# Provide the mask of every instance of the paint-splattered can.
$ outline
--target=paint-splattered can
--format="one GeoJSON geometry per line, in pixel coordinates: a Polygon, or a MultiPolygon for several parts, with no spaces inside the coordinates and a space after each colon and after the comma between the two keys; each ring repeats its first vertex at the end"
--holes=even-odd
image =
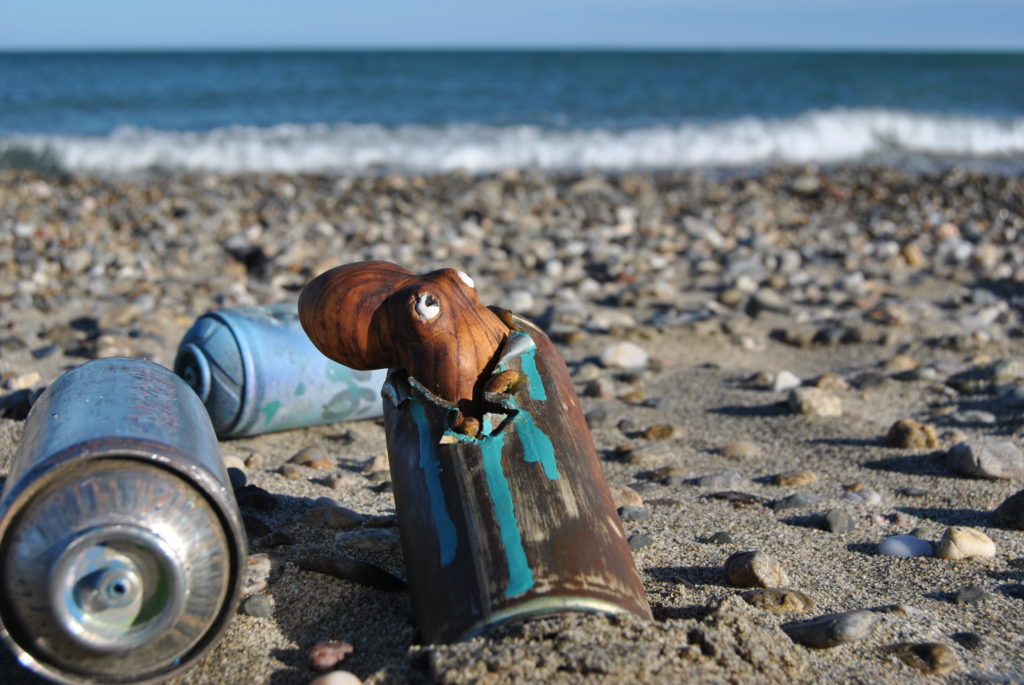
{"type": "Polygon", "coordinates": [[[178,377],[159,365],[136,359],[103,359],[87,363],[63,375],[44,392],[30,411],[0,502],[0,633],[23,665],[54,680],[70,683],[93,682],[132,683],[162,680],[185,667],[213,644],[234,613],[245,568],[245,542],[239,515],[207,413],[191,389],[178,377]]]}
{"type": "Polygon", "coordinates": [[[196,321],[179,344],[174,369],[197,393],[206,407],[218,436],[223,438],[247,436],[344,420],[352,420],[382,415],[380,389],[386,376],[386,371],[356,371],[325,358],[312,344],[301,328],[295,302],[275,305],[233,308],[207,313],[196,321]]]}
{"type": "Polygon", "coordinates": [[[564,611],[629,612],[650,620],[651,613],[572,382],[562,359],[544,333],[525,320],[508,314],[505,319],[511,330],[493,373],[517,378],[507,393],[489,393],[479,435],[471,437],[453,430],[459,409],[435,396],[404,371],[392,370],[384,387],[384,408],[395,500],[414,614],[423,638],[434,643],[467,638],[508,621],[564,611]]]}

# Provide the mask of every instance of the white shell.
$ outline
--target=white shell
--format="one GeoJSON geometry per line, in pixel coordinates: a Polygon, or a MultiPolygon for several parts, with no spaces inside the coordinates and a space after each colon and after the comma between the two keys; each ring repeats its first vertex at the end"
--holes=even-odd
{"type": "Polygon", "coordinates": [[[475,288],[475,283],[473,279],[467,274],[461,270],[457,270],[457,274],[464,284],[471,288],[475,288]]]}
{"type": "Polygon", "coordinates": [[[415,310],[420,316],[429,321],[434,319],[441,313],[440,304],[434,296],[428,293],[423,293],[418,296],[415,305],[415,310]]]}

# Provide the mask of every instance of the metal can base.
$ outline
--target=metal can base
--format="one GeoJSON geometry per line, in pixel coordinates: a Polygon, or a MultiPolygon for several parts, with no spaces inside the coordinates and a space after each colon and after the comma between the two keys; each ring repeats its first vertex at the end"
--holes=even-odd
{"type": "Polygon", "coordinates": [[[576,596],[550,596],[539,597],[494,613],[485,620],[475,624],[464,633],[456,638],[455,642],[464,641],[481,636],[505,626],[518,622],[543,618],[567,612],[600,613],[608,615],[629,614],[633,612],[613,602],[596,598],[576,596]]]}

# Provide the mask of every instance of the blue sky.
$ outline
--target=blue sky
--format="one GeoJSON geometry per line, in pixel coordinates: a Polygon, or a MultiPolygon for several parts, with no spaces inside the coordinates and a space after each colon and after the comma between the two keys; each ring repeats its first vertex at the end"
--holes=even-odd
{"type": "Polygon", "coordinates": [[[1024,1],[1015,0],[515,0],[192,0],[9,0],[0,6],[0,48],[325,47],[809,47],[1024,50],[1024,1]]]}

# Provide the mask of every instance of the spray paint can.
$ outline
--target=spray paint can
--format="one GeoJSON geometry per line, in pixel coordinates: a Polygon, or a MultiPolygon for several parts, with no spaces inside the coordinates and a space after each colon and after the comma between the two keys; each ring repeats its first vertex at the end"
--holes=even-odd
{"type": "Polygon", "coordinates": [[[245,569],[245,542],[240,518],[206,410],[190,388],[169,370],[144,360],[114,358],[91,361],[63,375],[42,394],[31,410],[0,501],[0,633],[23,665],[52,679],[68,683],[95,682],[132,683],[162,680],[184,668],[212,645],[234,613],[245,569]]]}
{"type": "Polygon", "coordinates": [[[415,619],[425,641],[444,642],[466,639],[507,622],[566,611],[630,613],[649,620],[652,615],[571,379],[557,350],[543,332],[523,318],[503,313],[512,330],[493,375],[511,371],[522,380],[514,391],[488,395],[492,411],[484,416],[479,434],[471,437],[452,429],[457,408],[434,396],[403,370],[392,371],[385,386],[385,420],[395,500],[415,619]]]}
{"type": "Polygon", "coordinates": [[[196,392],[206,406],[217,435],[223,438],[240,437],[340,421],[380,416],[382,412],[380,392],[387,371],[356,371],[324,357],[312,344],[301,328],[295,302],[273,305],[232,308],[207,313],[196,321],[179,344],[174,369],[196,392]]]}

